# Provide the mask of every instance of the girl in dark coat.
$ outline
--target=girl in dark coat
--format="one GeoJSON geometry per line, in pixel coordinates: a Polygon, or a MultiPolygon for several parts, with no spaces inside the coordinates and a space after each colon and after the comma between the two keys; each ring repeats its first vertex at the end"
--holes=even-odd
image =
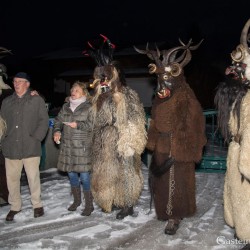
{"type": "Polygon", "coordinates": [[[84,197],[85,199],[85,208],[81,215],[85,216],[89,216],[94,209],[92,196],[90,190],[91,153],[91,144],[92,134],[90,131],[73,129],[69,126],[66,126],[67,122],[71,122],[77,120],[83,121],[86,120],[90,106],[89,98],[89,94],[85,83],[77,82],[73,84],[71,91],[71,95],[68,102],[64,104],[58,115],[55,119],[53,133],[55,143],[60,144],[60,150],[57,167],[60,170],[68,173],[71,186],[71,191],[75,200],[68,209],[70,211],[75,211],[81,203],[81,192],[80,183],[82,183],[84,197]]]}

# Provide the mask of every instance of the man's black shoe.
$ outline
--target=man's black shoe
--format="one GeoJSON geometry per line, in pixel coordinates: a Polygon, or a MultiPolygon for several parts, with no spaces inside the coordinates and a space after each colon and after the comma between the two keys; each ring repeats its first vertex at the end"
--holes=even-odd
{"type": "Polygon", "coordinates": [[[15,215],[21,211],[22,210],[18,211],[10,210],[6,217],[6,221],[13,221],[15,215]]]}
{"type": "Polygon", "coordinates": [[[40,217],[44,215],[44,211],[43,207],[39,207],[41,208],[35,208],[34,211],[34,218],[40,217]]]}

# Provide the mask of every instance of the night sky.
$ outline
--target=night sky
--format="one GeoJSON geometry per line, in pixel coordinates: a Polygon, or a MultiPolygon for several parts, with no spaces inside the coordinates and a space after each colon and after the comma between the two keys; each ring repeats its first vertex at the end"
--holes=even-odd
{"type": "MultiPolygon", "coordinates": [[[[31,59],[56,50],[75,47],[85,50],[87,41],[98,37],[100,33],[109,37],[112,42],[116,44],[117,48],[127,46],[139,45],[142,50],[148,41],[151,45],[157,42],[166,42],[171,47],[179,46],[178,37],[187,42],[191,37],[195,44],[204,38],[203,44],[199,47],[199,58],[203,59],[202,66],[208,69],[199,79],[195,78],[192,83],[197,90],[201,81],[207,81],[206,86],[209,86],[212,80],[216,85],[218,80],[213,81],[214,73],[208,70],[224,61],[230,62],[230,54],[238,45],[242,28],[250,16],[250,0],[214,0],[180,1],[174,0],[134,1],[128,0],[90,1],[86,0],[78,1],[47,1],[23,0],[18,1],[8,0],[0,4],[0,21],[1,25],[0,32],[0,47],[6,47],[12,51],[13,55],[2,60],[7,67],[9,72],[16,72],[22,70],[22,66],[31,59]]],[[[204,93],[213,91],[214,85],[203,89],[204,93]]],[[[195,64],[195,55],[192,60],[192,66],[195,64]]],[[[201,71],[198,67],[196,71],[201,71]]],[[[225,69],[221,69],[222,74],[225,69]]]]}
{"type": "Polygon", "coordinates": [[[184,40],[188,40],[192,35],[197,36],[197,39],[204,38],[203,46],[209,51],[217,50],[221,52],[222,47],[227,55],[238,43],[241,30],[244,24],[250,16],[250,1],[246,0],[234,1],[219,0],[181,1],[174,0],[148,1],[113,0],[107,1],[44,1],[25,0],[19,1],[8,0],[3,2],[0,7],[1,12],[0,17],[1,28],[0,32],[0,45],[9,48],[14,54],[11,60],[20,60],[20,58],[26,58],[39,55],[43,53],[59,49],[71,47],[84,47],[87,40],[97,36],[101,33],[107,35],[117,46],[130,45],[141,43],[161,41],[168,41],[174,45],[178,45],[178,38],[180,37],[184,40]]]}

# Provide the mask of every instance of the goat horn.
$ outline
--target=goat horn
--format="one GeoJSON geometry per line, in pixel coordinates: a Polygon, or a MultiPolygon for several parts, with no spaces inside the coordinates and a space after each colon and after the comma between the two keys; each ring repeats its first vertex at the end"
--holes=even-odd
{"type": "Polygon", "coordinates": [[[148,65],[150,75],[151,74],[152,74],[156,72],[157,68],[158,67],[154,64],[152,63],[148,65]]]}
{"type": "Polygon", "coordinates": [[[250,19],[248,19],[248,20],[244,26],[244,28],[242,30],[240,40],[240,44],[242,44],[247,52],[249,54],[250,54],[250,50],[249,50],[247,42],[248,36],[248,32],[250,24],[250,19]]]}
{"type": "Polygon", "coordinates": [[[133,46],[136,51],[141,54],[147,54],[147,51],[145,50],[138,49],[137,47],[133,46]]]}
{"type": "Polygon", "coordinates": [[[189,46],[188,47],[192,44],[192,39],[190,39],[187,45],[186,45],[180,38],[178,39],[181,44],[181,45],[185,46],[189,46]]]}
{"type": "Polygon", "coordinates": [[[236,62],[241,62],[243,60],[244,56],[244,46],[241,44],[237,46],[236,49],[237,50],[235,50],[230,54],[233,61],[234,60],[236,62]]]}
{"type": "Polygon", "coordinates": [[[160,50],[159,49],[155,43],[155,45],[156,49],[158,58],[160,58],[161,54],[160,50]]]}
{"type": "Polygon", "coordinates": [[[195,50],[200,46],[204,39],[202,39],[198,44],[194,46],[190,46],[189,49],[191,50],[195,50]]]}
{"type": "Polygon", "coordinates": [[[0,47],[0,59],[8,55],[8,54],[12,54],[11,50],[9,50],[3,47],[0,47]]]}
{"type": "Polygon", "coordinates": [[[191,59],[192,55],[191,57],[191,53],[189,49],[186,51],[186,55],[184,59],[180,64],[182,68],[188,64],[191,59]]]}

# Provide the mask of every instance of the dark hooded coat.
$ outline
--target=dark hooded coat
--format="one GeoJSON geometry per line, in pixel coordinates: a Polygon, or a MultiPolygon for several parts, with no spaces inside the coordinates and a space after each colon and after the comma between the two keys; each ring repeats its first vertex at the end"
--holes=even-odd
{"type": "Polygon", "coordinates": [[[152,108],[152,118],[148,134],[148,139],[147,148],[153,152],[151,170],[161,166],[171,156],[174,160],[174,165],[166,172],[160,176],[151,175],[150,179],[152,187],[154,203],[158,219],[162,220],[166,220],[170,218],[181,218],[193,215],[196,211],[195,190],[195,164],[201,160],[203,147],[206,143],[205,132],[205,121],[201,106],[192,90],[187,83],[183,83],[169,100],[161,99],[156,96],[152,108]],[[171,184],[169,180],[171,177],[171,184]]]}

